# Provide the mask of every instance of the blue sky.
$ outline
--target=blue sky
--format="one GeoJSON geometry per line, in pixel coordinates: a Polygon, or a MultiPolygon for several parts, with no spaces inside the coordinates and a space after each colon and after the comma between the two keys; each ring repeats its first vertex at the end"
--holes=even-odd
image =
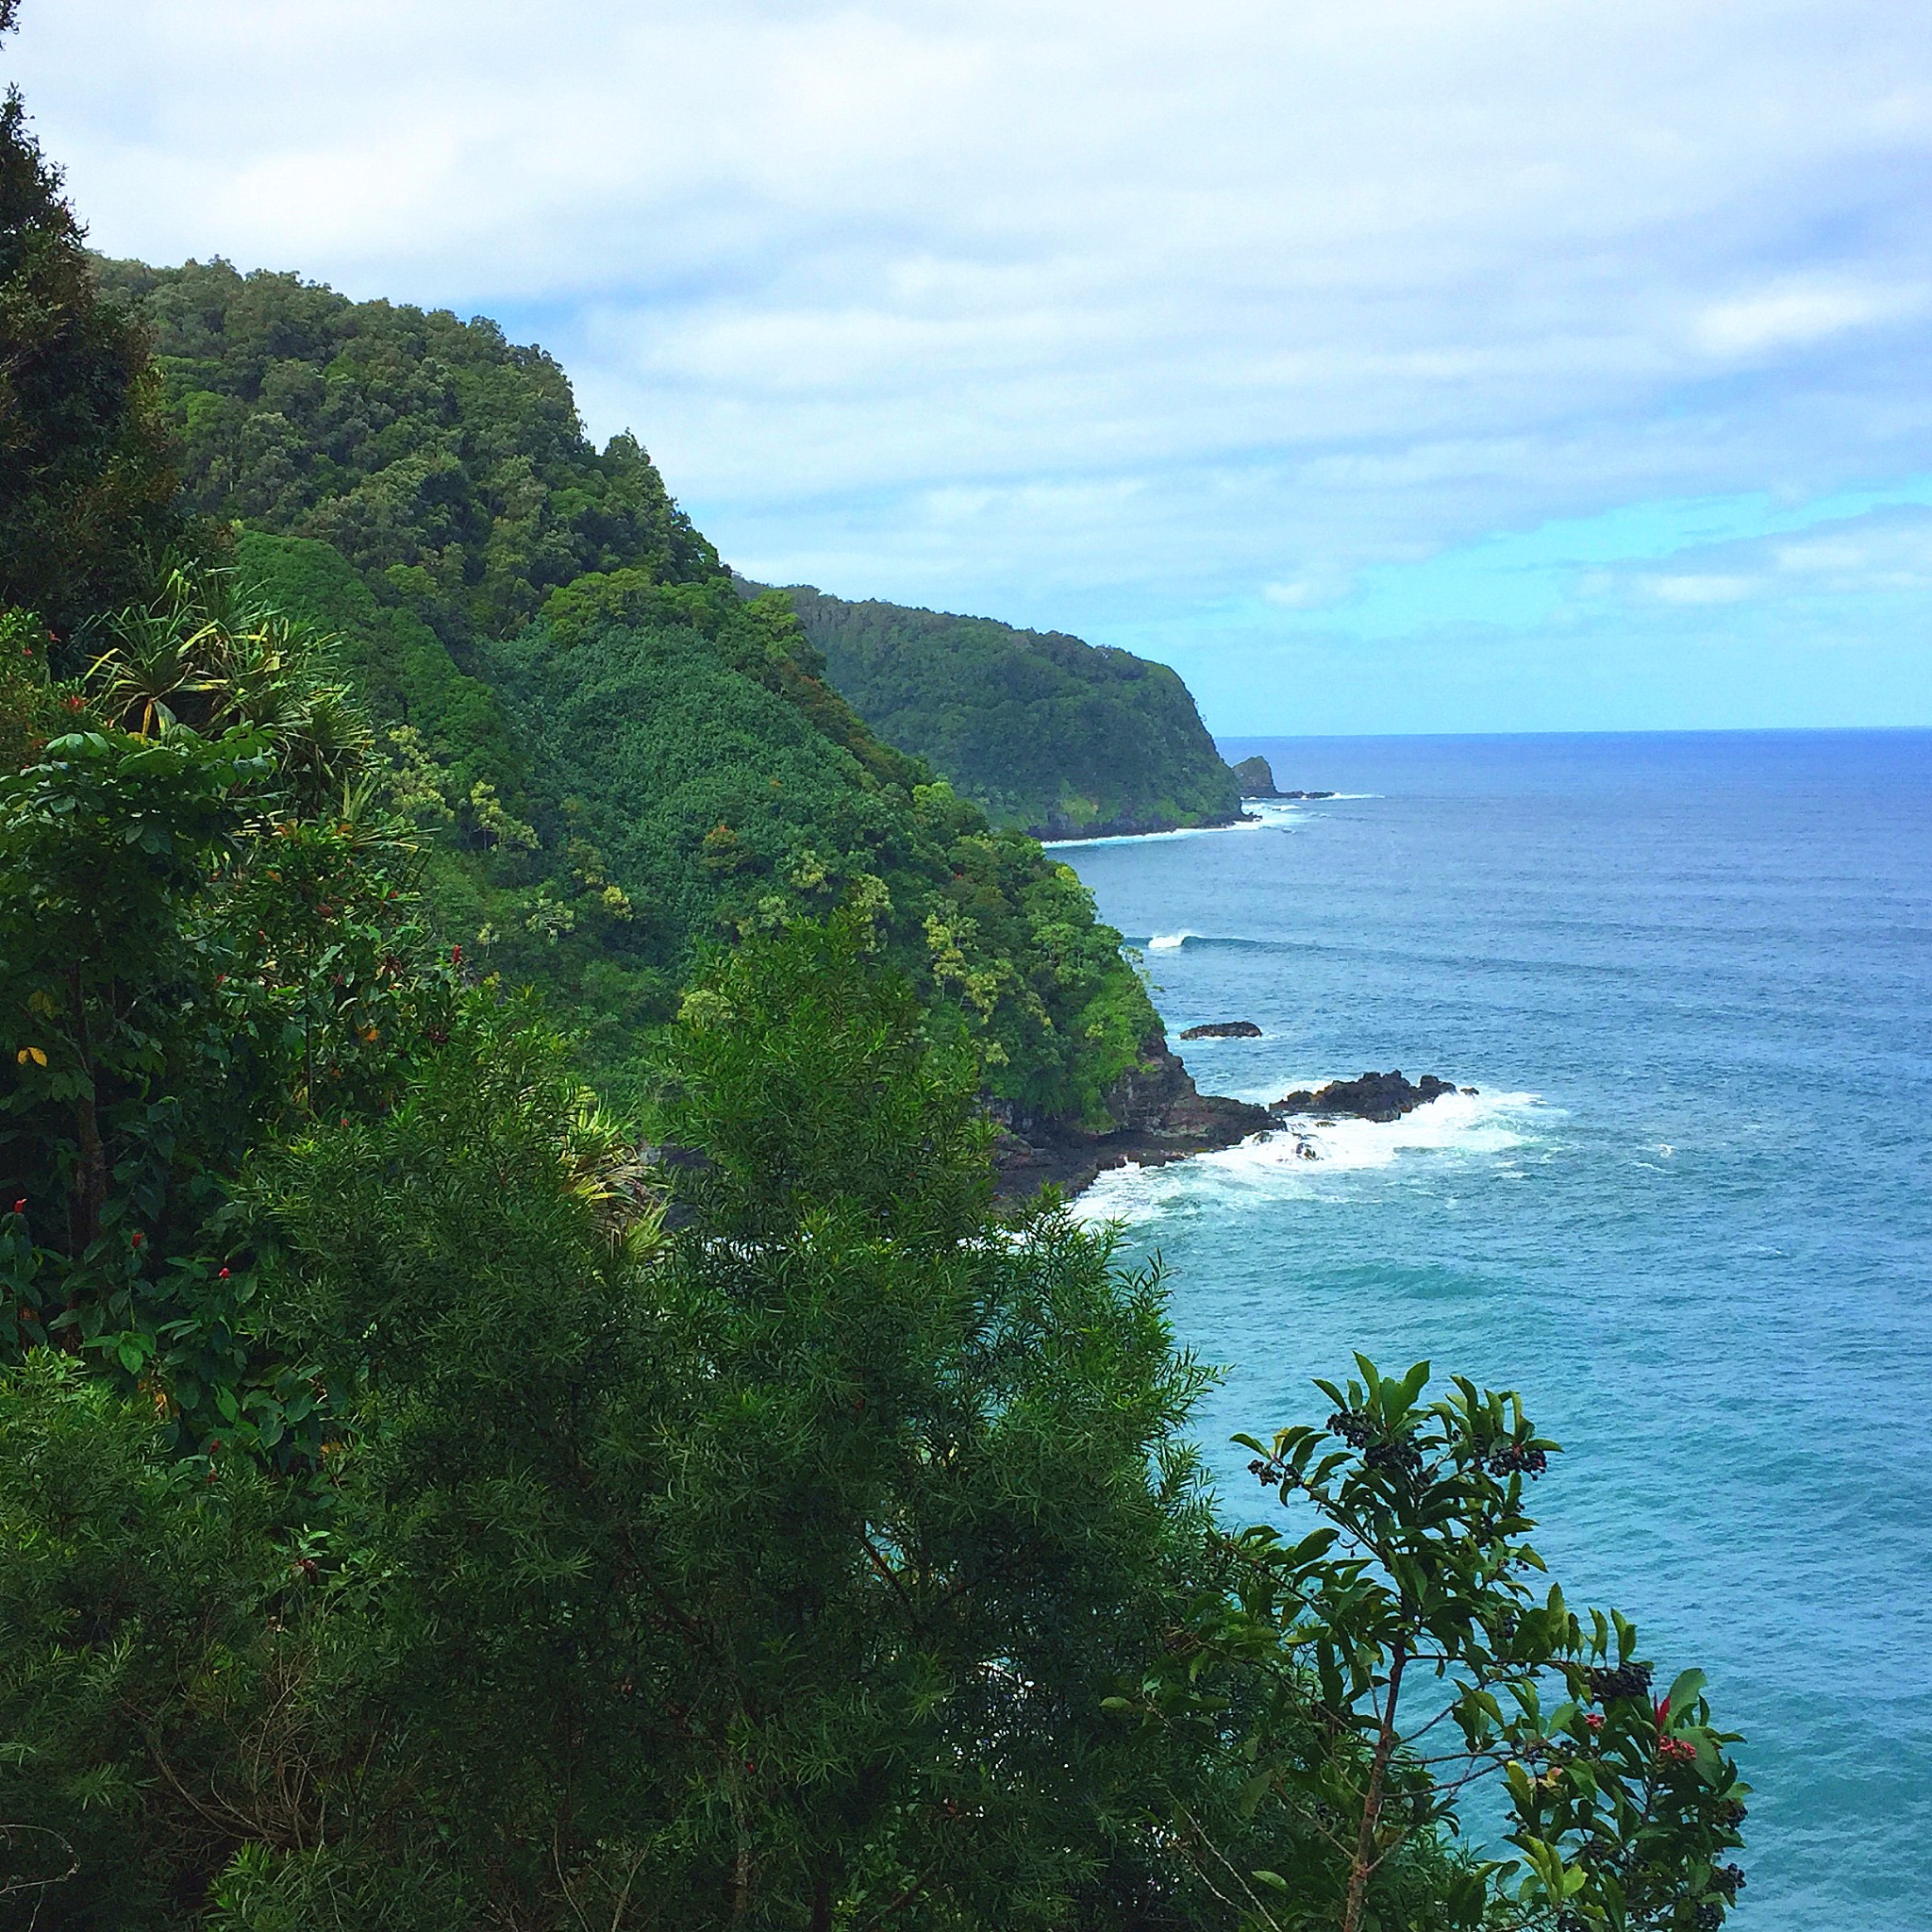
{"type": "Polygon", "coordinates": [[[564,358],[593,433],[634,427],[702,525],[748,574],[1069,629],[1174,662],[1216,730],[1242,733],[1932,724],[1932,10],[1882,0],[577,0],[542,9],[477,0],[28,0],[23,32],[4,55],[102,248],[170,262],[192,255],[298,270],[351,291],[491,313],[564,358]]]}

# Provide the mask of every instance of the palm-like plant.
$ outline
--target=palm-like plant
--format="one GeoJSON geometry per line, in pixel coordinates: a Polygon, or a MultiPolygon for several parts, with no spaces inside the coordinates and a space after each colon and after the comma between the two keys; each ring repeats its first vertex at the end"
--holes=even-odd
{"type": "Polygon", "coordinates": [[[166,573],[161,593],[149,605],[125,612],[108,627],[112,641],[89,672],[93,703],[108,721],[141,736],[161,738],[183,728],[207,737],[239,729],[258,737],[272,756],[281,781],[300,808],[312,808],[338,788],[352,785],[367,761],[372,733],[347,686],[331,675],[333,641],[241,595],[231,571],[178,566],[166,573]]]}

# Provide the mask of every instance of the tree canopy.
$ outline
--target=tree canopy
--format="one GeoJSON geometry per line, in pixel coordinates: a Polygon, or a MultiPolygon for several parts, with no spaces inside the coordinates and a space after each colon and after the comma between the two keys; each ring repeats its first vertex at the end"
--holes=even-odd
{"type": "MultiPolygon", "coordinates": [[[[22,96],[10,87],[0,104],[0,605],[32,609],[62,638],[140,594],[151,582],[161,554],[180,533],[181,520],[145,332],[125,307],[102,296],[83,242],[83,229],[62,193],[59,172],[45,158],[30,130],[22,96]]],[[[12,27],[16,0],[0,12],[0,39],[12,27]]]]}
{"type": "Polygon", "coordinates": [[[874,601],[849,603],[805,586],[786,592],[834,683],[884,741],[929,762],[997,824],[1053,838],[1230,823],[1240,812],[1240,788],[1205,729],[1184,683],[1170,668],[1115,648],[1095,647],[1069,635],[1020,629],[989,619],[951,615],[874,601]]]}
{"type": "Polygon", "coordinates": [[[627,436],[596,452],[583,437],[563,372],[541,351],[509,345],[492,323],[346,298],[289,275],[242,275],[220,262],[164,271],[114,262],[101,272],[156,333],[163,410],[179,439],[188,498],[208,514],[242,520],[235,558],[254,596],[336,636],[336,657],[373,715],[386,784],[415,811],[433,920],[475,961],[549,991],[585,1033],[587,1063],[613,1092],[635,1095],[637,1049],[708,952],[789,918],[859,904],[939,1023],[980,1040],[988,1091],[1028,1115],[1105,1125],[1106,1096],[1158,1024],[1144,992],[1076,879],[878,740],[831,683],[824,661],[782,597],[743,598],[627,436]]]}
{"type": "Polygon", "coordinates": [[[138,335],[75,272],[78,238],[10,100],[5,133],[25,164],[0,367],[32,378],[0,397],[34,462],[7,471],[12,529],[37,532],[0,619],[0,1917],[52,1932],[1714,1932],[1737,1900],[1745,1788],[1693,1669],[1658,1699],[1633,1624],[1545,1591],[1526,1497],[1556,1452],[1511,1394],[1459,1381],[1429,1402],[1429,1367],[1318,1385],[1333,1413],[1250,1443],[1285,1525],[1224,1521],[1187,1434],[1208,1372],[1174,1341],[1161,1276],[1049,1194],[1014,1212],[991,1204],[990,1100],[1095,1121],[1152,1010],[1076,878],[867,729],[779,596],[743,599],[630,444],[588,449],[555,366],[489,329],[217,268],[133,287],[166,318],[192,501],[240,531],[180,524],[154,468],[138,335]],[[1483,1775],[1499,1787],[1484,1849],[1467,1841],[1462,1792],[1483,1775]]]}

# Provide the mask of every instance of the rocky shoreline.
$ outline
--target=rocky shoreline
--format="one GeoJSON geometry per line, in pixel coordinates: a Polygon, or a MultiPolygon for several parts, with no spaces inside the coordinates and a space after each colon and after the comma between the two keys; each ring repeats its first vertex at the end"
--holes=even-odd
{"type": "MultiPolygon", "coordinates": [[[[1200,1091],[1180,1058],[1169,1048],[1164,1030],[1152,1033],[1141,1046],[1141,1065],[1119,1081],[1107,1099],[1116,1127],[1104,1134],[1085,1134],[1015,1116],[1010,1109],[996,1113],[1003,1130],[994,1153],[996,1199],[1018,1203],[1051,1185],[1072,1199],[1092,1184],[1102,1173],[1126,1165],[1158,1166],[1234,1146],[1246,1140],[1283,1129],[1294,1132],[1304,1158],[1319,1158],[1295,1123],[1347,1116],[1388,1124],[1443,1095],[1478,1092],[1429,1074],[1411,1083],[1398,1071],[1370,1072],[1314,1090],[1297,1090],[1266,1106],[1200,1091]]],[[[1257,1037],[1261,1030],[1251,1022],[1229,1022],[1188,1029],[1183,1039],[1257,1037]]]]}
{"type": "Polygon", "coordinates": [[[1108,1109],[1117,1124],[1108,1134],[1089,1135],[1056,1129],[1007,1116],[995,1156],[995,1195],[1002,1200],[1022,1200],[1051,1184],[1072,1198],[1089,1187],[1101,1173],[1128,1163],[1151,1167],[1229,1147],[1273,1126],[1274,1117],[1263,1107],[1224,1096],[1201,1093],[1181,1059],[1169,1047],[1163,1031],[1156,1031],[1142,1043],[1141,1066],[1119,1081],[1108,1097],[1108,1109]]]}
{"type": "Polygon", "coordinates": [[[1115,818],[1077,826],[1070,824],[1058,824],[1026,828],[1026,834],[1048,847],[1058,843],[1080,843],[1101,839],[1152,837],[1182,830],[1221,829],[1249,822],[1255,815],[1240,810],[1233,815],[1200,818],[1184,823],[1178,820],[1115,818]]]}

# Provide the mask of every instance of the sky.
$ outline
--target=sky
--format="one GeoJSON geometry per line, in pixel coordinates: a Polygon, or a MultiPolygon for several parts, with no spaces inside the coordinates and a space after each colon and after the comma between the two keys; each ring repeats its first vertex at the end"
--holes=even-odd
{"type": "Polygon", "coordinates": [[[745,575],[1064,629],[1173,662],[1223,734],[1685,728],[1932,724],[1932,9],[1899,0],[26,0],[21,35],[0,56],[102,250],[297,271],[350,292],[491,314],[564,360],[591,434],[635,429],[699,525],[745,575]]]}

